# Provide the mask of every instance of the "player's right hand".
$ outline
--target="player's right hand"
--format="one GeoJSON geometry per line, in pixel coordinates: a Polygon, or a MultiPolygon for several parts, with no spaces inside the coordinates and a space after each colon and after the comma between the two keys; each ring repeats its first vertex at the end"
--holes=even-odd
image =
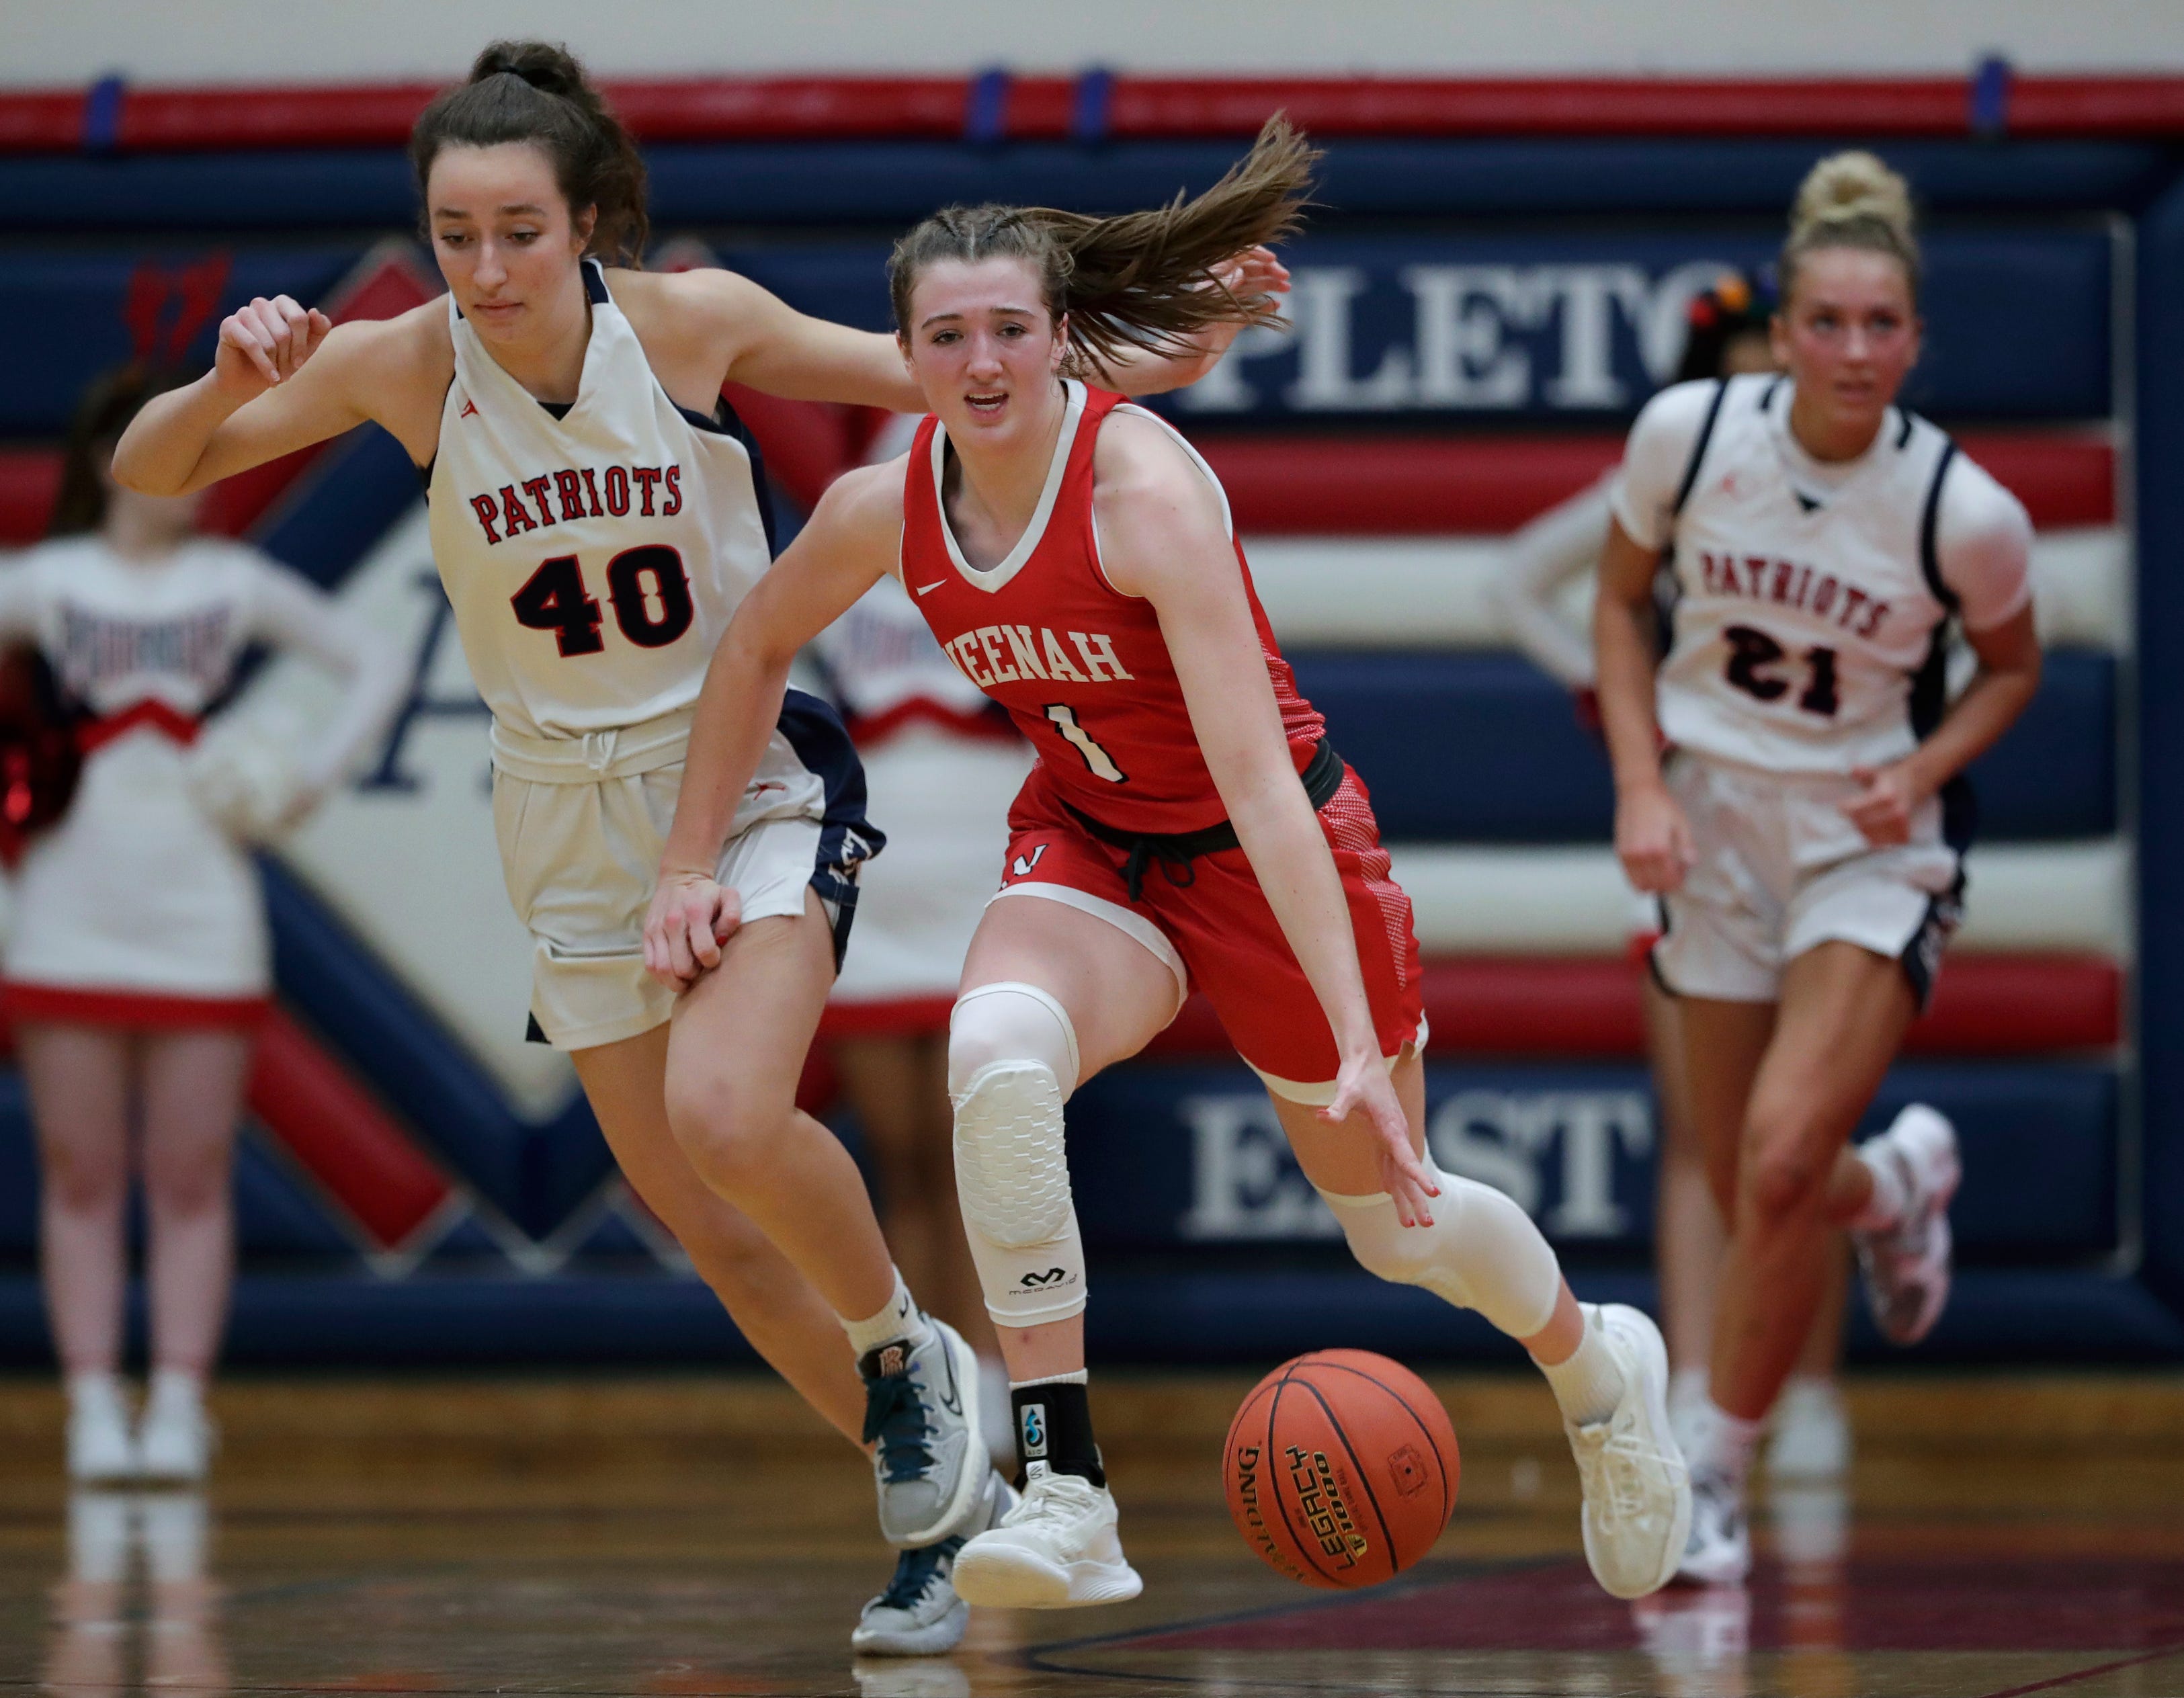
{"type": "Polygon", "coordinates": [[[1658,781],[1619,792],[1615,817],[1615,844],[1618,858],[1631,884],[1641,893],[1653,894],[1680,889],[1696,858],[1691,834],[1682,808],[1658,781]]]}
{"type": "Polygon", "coordinates": [[[663,873],[652,898],[644,932],[644,966],[661,983],[678,991],[687,988],[702,972],[719,966],[722,945],[740,926],[740,900],[738,893],[699,873],[663,873]]]}
{"type": "Polygon", "coordinates": [[[272,298],[257,298],[225,319],[219,328],[214,374],[220,390],[245,400],[281,383],[302,368],[332,328],[331,319],[315,308],[306,310],[290,297],[284,295],[272,298]]]}

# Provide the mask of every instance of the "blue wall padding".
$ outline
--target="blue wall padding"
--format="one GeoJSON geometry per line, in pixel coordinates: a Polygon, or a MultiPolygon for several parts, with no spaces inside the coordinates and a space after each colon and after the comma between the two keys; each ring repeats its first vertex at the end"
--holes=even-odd
{"type": "MultiPolygon", "coordinates": [[[[207,258],[219,244],[202,237],[183,249],[14,250],[0,272],[0,320],[25,328],[8,341],[8,383],[0,387],[0,435],[57,435],[64,431],[87,380],[129,360],[134,351],[124,314],[132,275],[142,262],[152,261],[170,271],[207,258]]],[[[360,249],[347,246],[237,249],[218,306],[197,330],[186,352],[187,359],[209,364],[220,317],[258,295],[290,294],[306,303],[319,300],[354,266],[360,249]]],[[[176,304],[170,298],[161,321],[162,337],[174,324],[176,304]]]]}
{"type": "Polygon", "coordinates": [[[332,589],[382,541],[386,533],[421,498],[419,471],[398,442],[377,425],[368,421],[344,439],[335,442],[306,475],[301,488],[290,490],[253,539],[269,554],[324,587],[332,589]]]}
{"type": "MultiPolygon", "coordinates": [[[[1508,654],[1304,651],[1291,655],[1301,690],[1327,717],[1330,738],[1368,783],[1385,839],[1521,843],[1605,841],[1612,835],[1613,793],[1602,745],[1577,721],[1568,692],[1524,660],[1508,654]]],[[[2116,829],[2115,660],[2106,655],[2063,650],[2049,654],[2040,693],[2014,728],[1972,769],[1985,843],[2105,837],[2116,829]]]]}
{"type": "MultiPolygon", "coordinates": [[[[1926,352],[1906,392],[1907,404],[1954,417],[2094,418],[2109,411],[2109,238],[2103,230],[2059,225],[1992,231],[1937,231],[1927,239],[1926,352]]],[[[1627,268],[1649,287],[1694,261],[1758,266],[1770,259],[1777,237],[1769,224],[1735,228],[1571,235],[1351,237],[1316,234],[1291,245],[1284,256],[1294,268],[1355,269],[1360,282],[1340,319],[1347,342],[1342,369],[1361,381],[1378,370],[1392,349],[1408,360],[1420,339],[1421,296],[1406,276],[1412,267],[1516,266],[1542,288],[1550,267],[1627,268]]],[[[1529,304],[1494,306],[1468,295],[1461,312],[1496,320],[1495,346],[1466,369],[1521,363],[1524,381],[1507,404],[1438,401],[1416,383],[1390,404],[1305,396],[1295,386],[1306,342],[1328,359],[1326,314],[1303,309],[1307,333],[1234,363],[1251,404],[1216,415],[1178,405],[1178,415],[1218,420],[1321,420],[1348,413],[1485,420],[1554,416],[1627,417],[1652,390],[1655,379],[1641,359],[1634,313],[1646,310],[1640,296],[1602,311],[1613,387],[1575,394],[1557,390],[1568,363],[1567,291],[1551,290],[1529,304]]],[[[0,282],[0,310],[45,332],[25,345],[0,409],[0,434],[58,433],[88,376],[129,354],[121,309],[132,270],[153,253],[134,249],[92,254],[31,251],[17,255],[0,282]]],[[[890,327],[883,240],[835,238],[809,242],[734,241],[720,257],[808,313],[879,331],[890,327]]],[[[239,248],[223,311],[258,292],[319,300],[359,257],[354,250],[239,248]]],[[[208,358],[215,320],[208,320],[192,346],[208,358]]]]}
{"type": "MultiPolygon", "coordinates": [[[[1257,1080],[1241,1066],[1144,1064],[1101,1075],[1081,1087],[1070,1103],[1070,1147],[1079,1221],[1095,1252],[1178,1250],[1263,1260],[1269,1252],[1332,1266],[1342,1250],[1289,1155],[1257,1080]]],[[[1927,1100],[1954,1119],[1964,1147],[1966,1174],[1953,1217],[1961,1252],[1972,1261],[2084,1259],[2112,1250],[2116,1242],[2118,1088],[2113,1071],[2091,1064],[1911,1064],[1892,1072],[1864,1127],[1876,1131],[1906,1100],[1927,1100]]],[[[1429,1136],[1442,1166],[1497,1185],[1518,1197],[1568,1253],[1631,1261],[1651,1243],[1655,1149],[1647,1077],[1635,1066],[1501,1066],[1429,1062],[1429,1136]]]]}
{"type": "MultiPolygon", "coordinates": [[[[994,200],[1114,212],[1162,203],[1177,191],[1208,187],[1244,150],[1236,142],[1133,142],[1089,147],[1048,142],[981,147],[933,142],[663,143],[647,149],[655,223],[907,225],[943,203],[994,200]]],[[[1736,211],[1778,220],[1811,163],[1844,141],[1814,140],[1334,140],[1329,147],[1315,218],[1323,224],[1351,214],[1416,217],[1736,211]]],[[[398,150],[326,148],[297,152],[177,153],[101,159],[28,155],[0,157],[0,197],[16,230],[275,231],[415,227],[418,209],[410,170],[398,150]]],[[[2159,145],[2116,142],[1970,142],[1889,140],[1881,146],[1930,210],[2000,210],[2141,207],[2169,181],[2171,159],[2159,145]]]]}

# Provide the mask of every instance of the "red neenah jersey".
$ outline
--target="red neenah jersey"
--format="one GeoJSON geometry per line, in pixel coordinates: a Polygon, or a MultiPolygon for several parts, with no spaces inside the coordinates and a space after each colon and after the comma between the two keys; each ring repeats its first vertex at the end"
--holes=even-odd
{"type": "MultiPolygon", "coordinates": [[[[948,525],[941,497],[948,443],[937,416],[923,420],[909,457],[900,565],[904,585],[950,660],[972,683],[1006,709],[1037,749],[1050,782],[1064,799],[1100,822],[1123,831],[1168,834],[1193,832],[1219,823],[1225,812],[1195,738],[1164,636],[1150,603],[1114,589],[1102,571],[1093,500],[1095,445],[1100,425],[1124,398],[1072,381],[1054,459],[1030,526],[1006,558],[988,571],[967,564],[948,525]]],[[[1235,556],[1295,765],[1301,773],[1323,735],[1323,719],[1297,692],[1291,670],[1279,651],[1239,543],[1235,556]]],[[[1220,494],[1212,470],[1178,434],[1176,439],[1220,494]]],[[[1221,496],[1225,526],[1234,538],[1225,494],[1221,496]]]]}

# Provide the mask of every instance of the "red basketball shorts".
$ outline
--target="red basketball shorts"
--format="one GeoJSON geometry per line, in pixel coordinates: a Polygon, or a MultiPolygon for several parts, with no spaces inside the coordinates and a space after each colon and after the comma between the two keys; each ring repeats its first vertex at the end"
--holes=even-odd
{"type": "MultiPolygon", "coordinates": [[[[1146,866],[1137,899],[1129,894],[1123,871],[1129,852],[1093,836],[1051,792],[1042,767],[1030,774],[1012,807],[1001,894],[1050,897],[1106,920],[1134,937],[1168,965],[1178,981],[1178,1007],[1190,988],[1204,992],[1239,1053],[1277,1095],[1311,1105],[1331,1101],[1340,1059],[1329,1022],[1241,849],[1195,857],[1185,873],[1154,860],[1146,866]]],[[[1391,1060],[1424,1038],[1419,952],[1408,898],[1393,879],[1364,783],[1346,766],[1341,785],[1318,814],[1342,883],[1365,988],[1383,1055],[1391,1060]]]]}

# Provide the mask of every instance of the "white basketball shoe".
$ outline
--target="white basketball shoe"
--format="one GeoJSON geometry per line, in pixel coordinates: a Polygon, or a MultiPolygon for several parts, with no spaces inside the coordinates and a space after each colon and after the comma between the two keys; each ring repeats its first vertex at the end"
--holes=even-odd
{"type": "Polygon", "coordinates": [[[946,1323],[928,1316],[930,1337],[921,1347],[894,1343],[871,1351],[858,1363],[867,1397],[863,1439],[871,1445],[882,1528],[888,1543],[903,1550],[925,1546],[964,1529],[983,1503],[992,1470],[980,1431],[978,1360],[967,1343],[946,1323]]]}
{"type": "Polygon", "coordinates": [[[1023,1496],[996,1528],[970,1538],[956,1557],[955,1588],[966,1602],[978,1606],[1035,1608],[1072,1607],[1123,1601],[1140,1595],[1143,1581],[1124,1557],[1117,1530],[1117,1510],[1111,1491],[1077,1474],[1052,1472],[1044,1461],[1028,1463],[1023,1496]]]}
{"type": "Polygon", "coordinates": [[[1585,1424],[1564,1422],[1583,1488],[1582,1529],[1587,1560],[1599,1584],[1613,1596],[1631,1600],[1654,1592],[1674,1577],[1691,1525],[1691,1496],[1688,1471],[1667,1411],[1668,1361],[1662,1335],[1650,1318],[1628,1306],[1603,1305],[1597,1311],[1601,1328],[1624,1376],[1623,1395],[1607,1419],[1585,1424]]]}
{"type": "Polygon", "coordinates": [[[148,1480],[174,1484],[195,1483],[206,1478],[217,1441],[217,1431],[205,1407],[202,1383],[187,1374],[164,1372],[155,1375],[136,1439],[142,1475],[148,1480]]]}
{"type": "MultiPolygon", "coordinates": [[[[852,1650],[861,1656],[900,1657],[945,1655],[961,1641],[967,1623],[968,1610],[952,1584],[954,1564],[967,1535],[956,1534],[931,1545],[901,1552],[888,1589],[866,1604],[850,1640],[852,1650]]],[[[997,1474],[989,1476],[989,1498],[973,1533],[995,1527],[1018,1500],[1017,1493],[997,1474]]]]}
{"type": "Polygon", "coordinates": [[[1852,1232],[1872,1315],[1883,1336],[1897,1346],[1916,1344],[1930,1332],[1946,1306],[1951,1283],[1952,1235],[1947,1211],[1961,1178],[1961,1164],[1954,1127],[1944,1116],[1924,1104],[1914,1104],[1903,1111],[1886,1130],[1858,1148],[1859,1158],[1875,1166],[1889,1166],[1900,1183],[1905,1203],[1897,1224],[1885,1229],[1852,1232]]]}
{"type": "Polygon", "coordinates": [[[86,1373],[72,1376],[68,1383],[67,1465],[70,1479],[81,1485],[111,1484],[134,1479],[140,1472],[140,1457],[122,1385],[116,1375],[86,1373]]]}

